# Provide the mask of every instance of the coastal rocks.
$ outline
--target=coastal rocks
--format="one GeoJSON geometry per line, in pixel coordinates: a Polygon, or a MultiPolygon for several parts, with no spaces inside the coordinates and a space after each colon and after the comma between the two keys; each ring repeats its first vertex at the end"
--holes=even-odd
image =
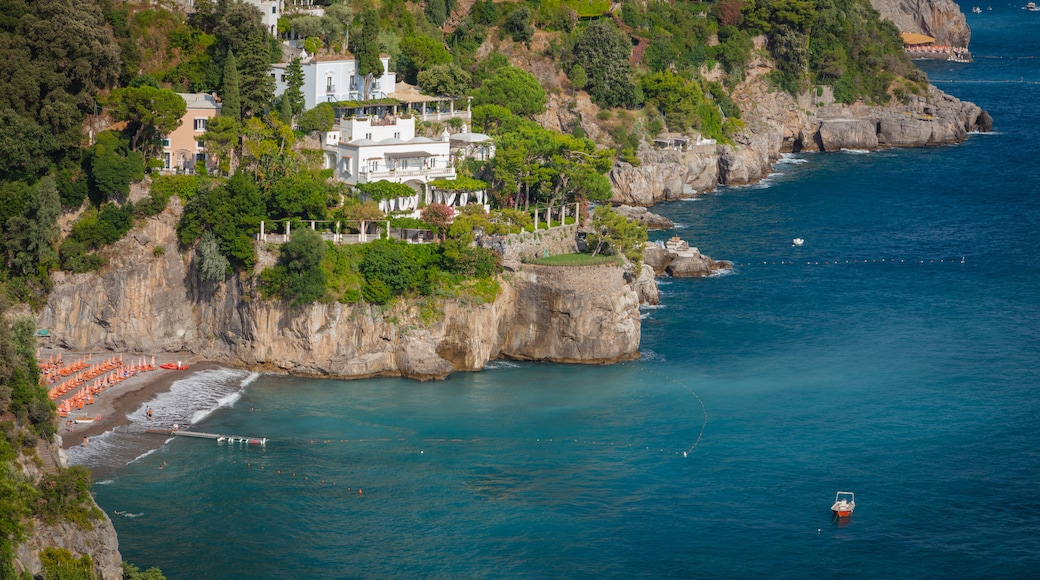
{"type": "Polygon", "coordinates": [[[673,237],[663,246],[653,243],[647,243],[644,248],[644,262],[652,268],[657,275],[667,274],[673,277],[702,277],[711,275],[721,270],[731,269],[733,264],[724,260],[717,261],[708,256],[701,254],[698,249],[689,247],[687,243],[677,237],[673,237]]]}
{"type": "Polygon", "coordinates": [[[831,119],[820,122],[819,137],[821,148],[825,151],[834,151],[842,149],[876,149],[878,145],[878,130],[876,125],[865,119],[831,119]]]}
{"type": "Polygon", "coordinates": [[[94,563],[95,570],[103,580],[121,580],[123,576],[122,571],[122,559],[118,549],[118,539],[112,521],[101,511],[101,520],[93,521],[93,530],[82,530],[77,525],[67,522],[49,525],[38,519],[34,520],[32,532],[27,541],[15,547],[15,570],[18,574],[24,571],[34,575],[42,573],[43,567],[39,555],[45,548],[55,548],[69,550],[74,556],[89,555],[94,563]]]}
{"type": "Polygon", "coordinates": [[[871,0],[871,5],[878,11],[882,18],[887,19],[894,23],[900,32],[910,32],[922,34],[936,38],[936,45],[963,47],[969,46],[971,33],[964,14],[954,0],[871,0]]]}
{"type": "Polygon", "coordinates": [[[694,145],[685,151],[670,149],[656,149],[641,143],[638,152],[640,163],[639,167],[621,161],[617,162],[608,174],[612,184],[613,194],[612,202],[616,204],[647,207],[663,201],[670,201],[689,197],[696,193],[713,190],[719,182],[719,149],[713,142],[700,145],[694,145]]]}
{"type": "Polygon", "coordinates": [[[639,297],[639,301],[640,305],[660,305],[659,288],[656,282],[654,268],[644,262],[640,270],[640,274],[635,283],[635,287],[639,297]]]}
{"type": "Polygon", "coordinates": [[[560,362],[605,363],[637,358],[640,337],[639,298],[634,288],[626,281],[624,269],[618,266],[557,267],[526,265],[512,280],[516,295],[516,302],[510,318],[504,320],[499,333],[502,338],[502,355],[515,359],[560,362]]]}
{"type": "Polygon", "coordinates": [[[415,380],[424,381],[446,378],[453,370],[452,363],[442,358],[437,354],[436,343],[430,336],[428,332],[419,332],[419,336],[409,337],[409,340],[402,341],[397,351],[396,358],[396,365],[402,376],[415,380]]]}
{"type": "Polygon", "coordinates": [[[651,230],[670,229],[674,228],[674,222],[660,215],[650,212],[646,207],[637,207],[625,205],[621,205],[614,208],[615,212],[625,217],[629,220],[637,222],[651,230]]]}
{"type": "Polygon", "coordinates": [[[723,147],[719,165],[719,183],[734,186],[754,183],[768,176],[772,167],[772,163],[779,159],[781,145],[783,141],[783,132],[776,127],[765,125],[758,125],[752,130],[746,130],[734,138],[738,145],[723,147]]]}

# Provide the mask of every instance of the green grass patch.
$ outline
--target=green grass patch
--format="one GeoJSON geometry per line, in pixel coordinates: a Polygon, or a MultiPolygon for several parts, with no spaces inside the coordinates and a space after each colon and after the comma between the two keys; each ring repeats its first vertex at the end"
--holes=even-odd
{"type": "Polygon", "coordinates": [[[576,253],[570,254],[563,254],[532,260],[530,263],[538,265],[559,266],[582,266],[612,264],[620,265],[622,263],[619,256],[598,255],[594,256],[590,254],[576,253]]]}

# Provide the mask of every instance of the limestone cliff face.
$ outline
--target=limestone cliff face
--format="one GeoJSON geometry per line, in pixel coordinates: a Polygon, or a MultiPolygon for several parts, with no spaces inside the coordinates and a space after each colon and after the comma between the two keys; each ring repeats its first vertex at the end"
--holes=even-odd
{"type": "Polygon", "coordinates": [[[936,38],[936,44],[949,46],[968,47],[971,34],[964,15],[955,0],[871,0],[872,5],[884,19],[892,21],[901,32],[911,32],[923,34],[936,38]]]}
{"type": "Polygon", "coordinates": [[[311,375],[343,377],[404,376],[421,380],[442,378],[454,370],[477,370],[496,357],[596,363],[628,359],[638,354],[639,327],[636,292],[616,267],[584,268],[577,278],[567,269],[526,266],[502,279],[500,297],[490,304],[446,303],[436,321],[424,320],[417,306],[401,304],[385,311],[369,305],[319,304],[293,309],[282,303],[260,299],[254,277],[235,276],[220,284],[195,280],[189,257],[178,252],[174,228],[181,209],[174,199],[165,213],[150,219],[113,247],[111,263],[98,274],[56,275],[54,292],[38,319],[41,327],[50,328],[59,345],[76,350],[116,349],[126,351],[186,351],[225,364],[311,375]],[[595,288],[595,300],[575,289],[590,284],[595,288]]]}
{"type": "Polygon", "coordinates": [[[768,175],[774,162],[785,152],[932,146],[961,142],[973,131],[989,131],[993,121],[987,113],[972,103],[961,101],[931,86],[922,95],[908,95],[903,101],[886,106],[872,106],[863,104],[843,105],[835,102],[831,91],[824,87],[820,95],[806,94],[795,97],[771,87],[766,78],[771,68],[763,53],[765,46],[763,38],[759,38],[746,80],[736,87],[732,96],[739,105],[746,128],[733,138],[733,145],[697,146],[686,152],[640,148],[639,153],[642,164],[638,167],[618,162],[609,174],[614,192],[613,203],[648,207],[658,202],[668,201],[712,190],[718,185],[743,185],[756,182],[768,175]]]}

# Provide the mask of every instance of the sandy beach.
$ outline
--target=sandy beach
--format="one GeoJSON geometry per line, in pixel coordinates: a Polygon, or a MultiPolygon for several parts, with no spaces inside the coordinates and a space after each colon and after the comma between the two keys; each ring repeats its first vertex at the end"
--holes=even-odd
{"type": "MultiPolygon", "coordinates": [[[[85,406],[82,411],[77,411],[71,416],[101,416],[100,420],[87,424],[66,425],[67,419],[59,417],[59,433],[64,448],[82,444],[84,437],[92,438],[131,422],[127,415],[168,390],[175,381],[185,378],[196,372],[220,367],[220,365],[202,360],[188,353],[156,353],[154,357],[156,370],[141,373],[126,379],[97,395],[93,404],[85,406]],[[173,370],[159,369],[159,364],[179,362],[188,365],[187,370],[173,370]]],[[[145,356],[137,353],[120,353],[107,351],[90,353],[67,351],[59,349],[40,349],[40,359],[46,361],[49,357],[60,355],[65,363],[83,359],[89,364],[97,364],[115,357],[129,363],[145,356]]],[[[150,364],[153,355],[149,354],[145,357],[150,364]]]]}

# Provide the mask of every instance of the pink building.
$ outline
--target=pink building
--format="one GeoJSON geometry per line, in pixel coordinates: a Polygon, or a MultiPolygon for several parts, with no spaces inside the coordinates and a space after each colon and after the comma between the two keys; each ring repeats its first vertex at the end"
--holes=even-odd
{"type": "Polygon", "coordinates": [[[163,139],[163,152],[162,156],[164,173],[194,173],[196,161],[204,161],[210,170],[215,167],[215,163],[207,158],[201,137],[206,130],[208,120],[218,115],[221,107],[213,95],[202,93],[178,93],[186,102],[187,107],[181,125],[163,139]]]}

